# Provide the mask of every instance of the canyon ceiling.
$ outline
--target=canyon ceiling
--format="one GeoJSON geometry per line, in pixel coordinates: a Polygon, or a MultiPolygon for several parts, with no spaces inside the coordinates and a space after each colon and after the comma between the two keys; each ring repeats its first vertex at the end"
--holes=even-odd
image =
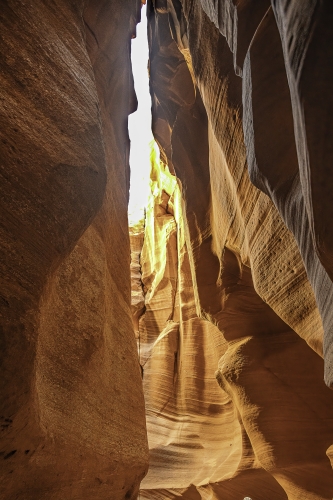
{"type": "Polygon", "coordinates": [[[147,0],[152,130],[162,158],[152,162],[150,198],[143,223],[128,229],[127,210],[130,183],[128,117],[137,107],[131,67],[131,42],[141,15],[141,0],[0,0],[0,97],[1,101],[0,224],[0,498],[4,500],[123,500],[127,499],[242,500],[333,500],[333,140],[333,2],[325,0],[147,0]]]}

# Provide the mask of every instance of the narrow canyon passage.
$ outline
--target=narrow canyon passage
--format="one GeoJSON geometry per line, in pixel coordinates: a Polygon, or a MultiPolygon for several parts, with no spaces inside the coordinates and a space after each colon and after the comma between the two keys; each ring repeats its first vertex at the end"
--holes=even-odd
{"type": "Polygon", "coordinates": [[[0,154],[0,500],[333,500],[333,350],[332,220],[333,7],[330,0],[146,0],[52,0],[3,0],[0,11],[0,101],[1,105],[0,154]],[[142,67],[142,76],[136,77],[137,65],[142,67]]]}

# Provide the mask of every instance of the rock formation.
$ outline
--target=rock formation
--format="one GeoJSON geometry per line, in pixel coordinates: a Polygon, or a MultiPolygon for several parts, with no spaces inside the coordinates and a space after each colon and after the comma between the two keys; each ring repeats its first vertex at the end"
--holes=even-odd
{"type": "MultiPolygon", "coordinates": [[[[147,214],[141,261],[145,311],[139,321],[140,361],[142,365],[150,452],[150,469],[141,486],[141,498],[219,498],[238,499],[247,496],[257,499],[331,499],[333,494],[333,474],[328,456],[333,442],[333,396],[324,383],[323,342],[326,366],[325,381],[331,386],[330,347],[332,288],[323,240],[323,216],[318,233],[313,216],[327,204],[326,198],[313,200],[306,171],[311,168],[310,142],[327,154],[329,138],[318,144],[310,135],[306,99],[301,100],[306,83],[302,73],[314,64],[317,30],[327,28],[320,38],[331,37],[330,8],[320,5],[300,9],[300,3],[257,2],[155,0],[149,6],[150,71],[154,135],[160,147],[162,161],[172,173],[162,179],[147,214]],[[215,370],[220,392],[214,380],[215,370]]],[[[330,81],[330,69],[323,74],[324,86],[330,81]]]]}
{"type": "Polygon", "coordinates": [[[127,222],[128,185],[129,181],[127,115],[136,107],[130,61],[130,43],[140,11],[140,2],[57,0],[53,2],[9,0],[1,3],[1,182],[1,368],[0,377],[1,391],[0,498],[9,500],[125,499],[136,498],[140,481],[147,469],[147,449],[142,387],[130,309],[130,255],[127,222]]]}
{"type": "Polygon", "coordinates": [[[151,182],[152,194],[143,224],[128,231],[129,151],[127,116],[136,108],[129,49],[143,0],[3,0],[0,11],[1,155],[0,180],[0,327],[0,498],[6,500],[128,500],[140,499],[229,500],[331,500],[333,496],[333,451],[332,278],[332,98],[333,4],[327,0],[148,0],[152,126],[162,159],[153,163],[151,182]]]}

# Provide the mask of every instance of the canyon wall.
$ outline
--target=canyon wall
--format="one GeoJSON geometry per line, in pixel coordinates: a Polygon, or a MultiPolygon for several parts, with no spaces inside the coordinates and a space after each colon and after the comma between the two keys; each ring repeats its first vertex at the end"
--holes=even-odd
{"type": "Polygon", "coordinates": [[[329,216],[324,215],[330,183],[329,159],[331,148],[331,120],[321,137],[331,105],[331,96],[318,97],[315,116],[310,114],[316,94],[328,89],[331,76],[328,60],[332,44],[321,53],[317,64],[318,46],[331,36],[329,2],[291,2],[156,0],[148,4],[153,132],[161,151],[161,170],[158,183],[153,170],[153,196],[147,212],[141,257],[142,291],[136,324],[145,396],[151,467],[139,490],[141,498],[228,499],[284,499],[331,500],[333,493],[333,474],[329,458],[333,441],[333,394],[324,384],[324,353],[326,385],[331,386],[332,286],[329,263],[329,216]],[[318,71],[323,82],[314,89],[309,85],[311,71],[318,71]],[[327,180],[322,199],[318,194],[324,170],[327,180]],[[316,131],[314,124],[322,112],[324,122],[316,131]]]}
{"type": "Polygon", "coordinates": [[[53,2],[9,0],[0,3],[1,97],[1,220],[0,301],[1,315],[0,382],[1,390],[0,497],[7,500],[124,499],[136,498],[139,484],[147,469],[148,457],[143,395],[130,307],[130,253],[127,220],[129,177],[127,116],[136,106],[130,62],[130,45],[140,13],[140,0],[110,1],[57,0],[53,2]]]}
{"type": "Polygon", "coordinates": [[[162,155],[152,166],[152,194],[143,226],[128,230],[129,148],[127,117],[136,107],[130,60],[130,42],[140,15],[141,0],[3,0],[0,11],[1,153],[0,176],[0,329],[0,497],[9,500],[120,500],[137,498],[141,479],[140,499],[239,500],[247,496],[255,500],[331,500],[333,496],[333,436],[332,299],[332,119],[332,3],[327,0],[150,0],[148,5],[153,132],[162,155]]]}

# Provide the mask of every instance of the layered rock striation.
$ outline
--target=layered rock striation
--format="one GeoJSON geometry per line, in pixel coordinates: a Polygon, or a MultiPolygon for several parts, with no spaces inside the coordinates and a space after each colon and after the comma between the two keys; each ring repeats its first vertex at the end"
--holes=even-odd
{"type": "MultiPolygon", "coordinates": [[[[313,288],[324,326],[325,381],[329,387],[332,383],[332,316],[329,304],[332,299],[330,241],[332,228],[330,227],[331,193],[330,169],[332,150],[331,145],[332,125],[329,117],[333,106],[330,89],[333,79],[333,74],[329,63],[331,59],[333,8],[328,2],[267,1],[269,0],[244,2],[199,0],[196,10],[205,13],[225,39],[233,58],[234,73],[241,76],[243,108],[242,118],[250,179],[254,185],[269,196],[278,210],[288,228],[294,234],[310,282],[313,288]]],[[[186,1],[183,5],[189,25],[195,23],[196,14],[192,15],[194,2],[186,1]]],[[[172,12],[181,2],[170,2],[172,12]]]]}
{"type": "Polygon", "coordinates": [[[1,212],[0,237],[2,252],[0,266],[1,292],[0,406],[1,432],[0,455],[0,497],[4,499],[113,499],[136,498],[139,484],[147,469],[147,445],[142,388],[130,307],[130,253],[127,220],[128,188],[129,184],[127,115],[136,107],[130,60],[130,44],[140,12],[140,1],[57,1],[51,2],[10,0],[2,3],[0,16],[1,84],[1,212]]]}
{"type": "MultiPolygon", "coordinates": [[[[150,73],[154,135],[160,147],[162,161],[169,169],[167,185],[162,182],[147,216],[141,260],[145,310],[139,321],[140,357],[143,373],[150,455],[150,470],[141,487],[141,498],[225,498],[330,499],[333,494],[333,475],[329,458],[333,437],[333,395],[324,383],[323,350],[325,355],[325,381],[330,386],[331,281],[328,268],[318,249],[309,198],[311,191],[305,177],[301,151],[309,147],[309,132],[302,131],[308,122],[297,122],[308,105],[302,99],[302,68],[315,63],[308,55],[326,14],[328,24],[330,8],[319,5],[298,10],[295,2],[284,8],[277,2],[219,2],[164,0],[149,3],[150,73]],[[287,38],[296,31],[290,45],[298,53],[288,62],[282,30],[287,38]],[[298,63],[299,79],[293,88],[292,75],[298,63]]],[[[329,83],[330,74],[328,69],[322,79],[329,83]]],[[[327,25],[325,37],[331,33],[327,25]]]]}
{"type": "Polygon", "coordinates": [[[331,500],[333,496],[333,451],[332,340],[332,183],[330,169],[332,158],[332,64],[333,8],[329,0],[150,0],[148,4],[153,132],[161,153],[152,170],[152,194],[143,225],[128,232],[129,148],[127,117],[136,107],[130,60],[130,42],[140,15],[141,0],[33,0],[5,0],[0,9],[1,158],[0,169],[0,433],[0,497],[9,500],[75,500],[176,499],[331,500]]]}

